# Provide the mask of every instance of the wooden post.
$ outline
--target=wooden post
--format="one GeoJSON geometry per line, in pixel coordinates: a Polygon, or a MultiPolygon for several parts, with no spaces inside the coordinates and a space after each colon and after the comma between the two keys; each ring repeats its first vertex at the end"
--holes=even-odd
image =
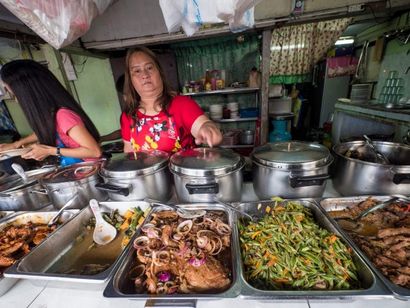
{"type": "Polygon", "coordinates": [[[261,145],[265,144],[268,140],[269,121],[268,110],[269,81],[270,69],[270,56],[271,34],[271,30],[264,30],[262,38],[262,54],[261,91],[261,106],[260,104],[261,110],[261,130],[260,143],[261,145]]]}

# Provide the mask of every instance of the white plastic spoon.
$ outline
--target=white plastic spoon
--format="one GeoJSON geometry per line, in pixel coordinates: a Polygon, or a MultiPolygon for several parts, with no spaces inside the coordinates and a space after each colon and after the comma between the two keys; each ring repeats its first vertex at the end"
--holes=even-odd
{"type": "Polygon", "coordinates": [[[93,237],[94,242],[100,245],[105,245],[111,242],[116,237],[117,231],[114,226],[111,225],[103,219],[100,209],[99,204],[96,199],[91,199],[89,203],[89,205],[96,219],[96,222],[94,230],[93,237]]]}

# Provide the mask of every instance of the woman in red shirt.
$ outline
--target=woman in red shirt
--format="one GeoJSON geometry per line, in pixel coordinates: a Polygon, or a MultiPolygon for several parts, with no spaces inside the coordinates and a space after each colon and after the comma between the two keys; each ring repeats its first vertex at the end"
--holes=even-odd
{"type": "Polygon", "coordinates": [[[213,122],[209,120],[195,101],[185,96],[177,96],[170,88],[166,81],[164,73],[154,53],[145,47],[138,47],[128,51],[126,58],[126,66],[124,91],[126,108],[121,117],[121,131],[124,142],[124,152],[160,150],[171,153],[186,148],[192,147],[196,144],[205,143],[211,147],[222,142],[222,134],[213,122]]]}

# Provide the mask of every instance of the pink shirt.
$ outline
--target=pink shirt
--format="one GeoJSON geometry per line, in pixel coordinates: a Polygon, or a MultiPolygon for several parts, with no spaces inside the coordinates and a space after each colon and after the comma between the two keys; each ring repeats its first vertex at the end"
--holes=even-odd
{"type": "MultiPolygon", "coordinates": [[[[83,122],[79,115],[71,110],[64,108],[60,108],[56,114],[56,124],[57,132],[61,140],[67,148],[77,148],[81,146],[78,143],[68,135],[69,130],[74,127],[78,125],[85,127],[83,122]]],[[[97,160],[97,158],[84,158],[83,161],[93,161],[97,160]]]]}

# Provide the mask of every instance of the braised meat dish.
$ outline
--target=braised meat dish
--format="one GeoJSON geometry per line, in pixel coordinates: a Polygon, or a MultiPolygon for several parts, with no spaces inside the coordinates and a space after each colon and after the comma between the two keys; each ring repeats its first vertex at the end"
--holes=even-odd
{"type": "MultiPolygon", "coordinates": [[[[403,287],[410,288],[410,203],[402,201],[397,201],[382,209],[369,214],[358,221],[358,228],[346,230],[341,223],[341,227],[345,229],[360,248],[370,259],[379,270],[392,282],[403,287]]],[[[354,218],[364,210],[376,205],[380,201],[370,198],[342,211],[330,212],[331,216],[338,218],[354,218]]]]}
{"type": "Polygon", "coordinates": [[[0,272],[1,272],[13,264],[22,257],[30,252],[33,247],[39,244],[46,238],[48,234],[55,230],[56,226],[54,225],[48,228],[47,224],[39,224],[30,222],[22,225],[9,225],[2,230],[0,234],[0,272]]]}
{"type": "Polygon", "coordinates": [[[136,251],[136,264],[131,270],[130,277],[133,281],[138,292],[146,292],[152,294],[197,293],[208,293],[221,292],[227,289],[231,283],[230,253],[231,237],[231,229],[226,220],[225,213],[221,211],[205,211],[193,218],[183,218],[174,211],[167,211],[154,212],[149,222],[142,226],[140,236],[135,239],[133,244],[136,251]]]}

